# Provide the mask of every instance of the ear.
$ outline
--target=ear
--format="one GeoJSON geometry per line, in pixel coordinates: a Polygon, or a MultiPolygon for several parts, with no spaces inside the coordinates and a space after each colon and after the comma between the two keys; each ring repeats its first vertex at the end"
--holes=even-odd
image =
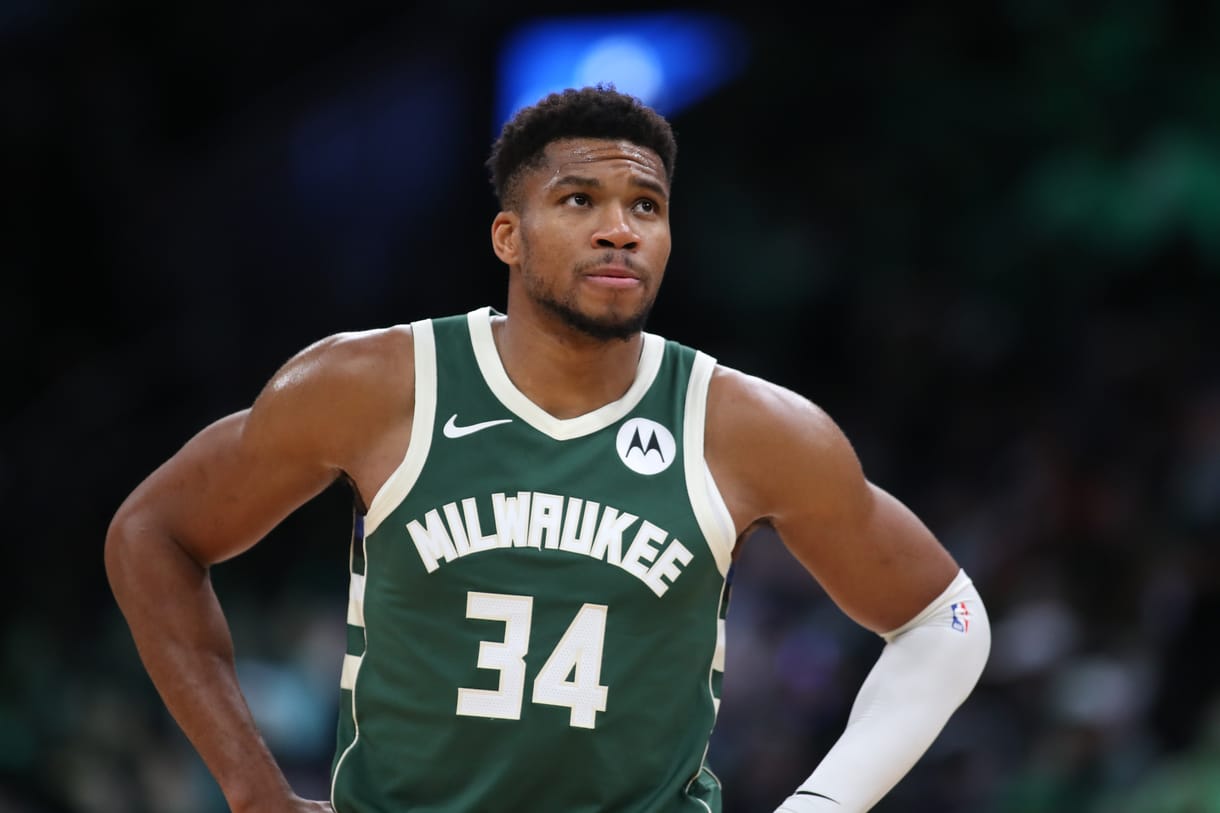
{"type": "Polygon", "coordinates": [[[520,258],[519,235],[520,218],[516,213],[507,211],[500,211],[493,220],[491,227],[491,237],[493,249],[501,261],[510,266],[516,264],[520,258]]]}

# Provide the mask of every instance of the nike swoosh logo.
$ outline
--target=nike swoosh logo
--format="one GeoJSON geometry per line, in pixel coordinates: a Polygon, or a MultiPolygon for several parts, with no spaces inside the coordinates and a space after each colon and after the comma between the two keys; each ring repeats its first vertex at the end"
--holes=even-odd
{"type": "Polygon", "coordinates": [[[446,438],[460,438],[483,430],[498,425],[512,422],[512,419],[503,419],[491,420],[459,427],[456,423],[457,414],[453,414],[448,420],[443,428],[443,433],[446,438]]]}
{"type": "Polygon", "coordinates": [[[801,790],[798,789],[794,795],[807,795],[825,799],[836,804],[840,804],[838,801],[824,794],[811,791],[801,790]]]}

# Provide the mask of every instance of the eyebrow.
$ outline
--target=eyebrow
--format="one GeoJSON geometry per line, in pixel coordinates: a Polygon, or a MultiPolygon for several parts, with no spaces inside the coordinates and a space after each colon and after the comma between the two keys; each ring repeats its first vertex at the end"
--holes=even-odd
{"type": "MultiPolygon", "coordinates": [[[[548,185],[553,188],[572,186],[590,188],[602,188],[601,180],[593,177],[574,174],[567,174],[556,179],[548,185]]],[[[659,183],[650,179],[640,178],[632,178],[631,184],[651,191],[665,199],[668,195],[667,190],[659,183]]]]}

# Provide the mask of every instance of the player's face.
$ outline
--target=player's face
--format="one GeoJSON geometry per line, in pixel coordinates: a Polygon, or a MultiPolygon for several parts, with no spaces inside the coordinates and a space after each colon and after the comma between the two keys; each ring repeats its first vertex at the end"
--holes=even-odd
{"type": "Polygon", "coordinates": [[[544,164],[522,178],[522,204],[511,229],[508,257],[497,242],[497,253],[511,266],[510,298],[521,293],[535,310],[558,318],[568,326],[597,339],[628,338],[642,329],[655,299],[671,249],[667,175],[657,153],[625,141],[594,139],[564,139],[547,147],[544,164]]]}

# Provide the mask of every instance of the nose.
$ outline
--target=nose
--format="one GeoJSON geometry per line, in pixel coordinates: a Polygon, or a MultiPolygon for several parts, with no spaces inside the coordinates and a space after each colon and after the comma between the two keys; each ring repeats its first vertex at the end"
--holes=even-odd
{"type": "Polygon", "coordinates": [[[639,246],[640,237],[633,227],[627,214],[619,207],[609,207],[606,213],[591,236],[594,247],[624,250],[632,250],[639,246]]]}

